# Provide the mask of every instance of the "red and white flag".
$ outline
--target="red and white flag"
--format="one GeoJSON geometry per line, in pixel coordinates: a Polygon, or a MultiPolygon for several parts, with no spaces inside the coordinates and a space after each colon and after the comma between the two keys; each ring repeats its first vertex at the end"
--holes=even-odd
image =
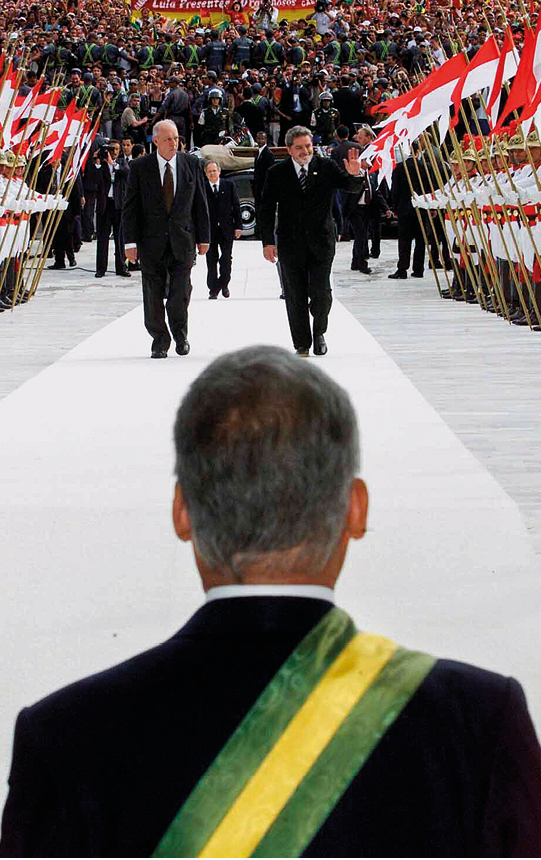
{"type": "Polygon", "coordinates": [[[507,26],[493,85],[492,89],[487,105],[487,111],[491,128],[494,128],[497,122],[501,96],[502,84],[515,76],[518,70],[519,60],[519,56],[515,46],[511,29],[507,26]]]}
{"type": "Polygon", "coordinates": [[[4,135],[4,130],[8,124],[11,125],[10,120],[10,107],[14,101],[14,98],[17,91],[17,74],[13,68],[10,60],[4,75],[0,92],[0,148],[9,146],[9,127],[8,130],[8,135],[4,135]]]}

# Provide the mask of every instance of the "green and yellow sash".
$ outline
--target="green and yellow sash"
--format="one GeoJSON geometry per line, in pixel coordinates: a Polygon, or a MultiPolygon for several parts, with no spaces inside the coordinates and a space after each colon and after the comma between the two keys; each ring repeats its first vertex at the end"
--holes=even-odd
{"type": "Polygon", "coordinates": [[[408,651],[383,637],[357,631],[351,618],[343,611],[333,607],[300,643],[262,693],[189,796],[155,850],[153,857],[297,857],[304,851],[366,760],[434,665],[435,658],[419,652],[408,651]]]}

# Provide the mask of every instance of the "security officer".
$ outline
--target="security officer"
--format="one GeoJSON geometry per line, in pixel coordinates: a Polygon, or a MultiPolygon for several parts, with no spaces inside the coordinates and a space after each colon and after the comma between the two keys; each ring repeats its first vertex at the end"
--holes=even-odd
{"type": "Polygon", "coordinates": [[[157,64],[162,65],[166,74],[168,74],[172,64],[174,64],[181,61],[181,44],[175,43],[173,41],[173,35],[167,32],[164,36],[164,40],[159,43],[155,52],[157,64]]]}
{"type": "Polygon", "coordinates": [[[155,64],[154,49],[150,42],[150,37],[147,35],[143,35],[141,41],[141,46],[135,55],[135,59],[138,64],[139,70],[148,70],[155,64]]]}
{"type": "Polygon", "coordinates": [[[186,70],[197,69],[201,63],[201,58],[203,49],[201,36],[196,34],[195,36],[186,36],[186,43],[181,50],[181,55],[184,66],[186,70]]]}
{"type": "Polygon", "coordinates": [[[355,64],[359,60],[355,43],[349,39],[347,35],[343,35],[340,40],[341,42],[340,52],[338,61],[341,66],[355,64]]]}
{"type": "Polygon", "coordinates": [[[220,39],[218,30],[211,30],[211,42],[204,46],[202,53],[202,62],[206,64],[207,70],[211,70],[219,74],[221,73],[225,64],[227,49],[225,42],[220,39]]]}
{"type": "Polygon", "coordinates": [[[92,73],[88,72],[83,75],[83,82],[79,89],[77,100],[77,108],[87,107],[88,116],[94,116],[95,113],[98,112],[102,104],[102,96],[98,88],[93,85],[93,77],[92,73]]]}
{"type": "Polygon", "coordinates": [[[88,69],[97,62],[101,62],[103,57],[103,47],[99,44],[99,40],[96,34],[92,32],[88,35],[88,39],[80,43],[77,48],[77,59],[82,69],[88,69]]]}
{"type": "Polygon", "coordinates": [[[340,123],[340,115],[338,110],[333,107],[333,96],[329,91],[323,91],[319,98],[320,105],[312,114],[311,124],[315,141],[323,145],[329,145],[333,140],[335,135],[336,129],[340,123]]]}
{"type": "Polygon", "coordinates": [[[237,28],[240,35],[238,38],[234,39],[230,47],[229,55],[232,71],[236,72],[240,71],[242,62],[247,60],[249,65],[251,62],[253,47],[253,40],[245,35],[247,31],[245,25],[241,25],[237,28]]]}
{"type": "Polygon", "coordinates": [[[109,115],[112,122],[112,131],[111,135],[113,139],[121,139],[122,132],[121,125],[121,116],[127,106],[128,97],[122,86],[121,78],[114,78],[112,81],[113,95],[109,104],[109,115]]]}
{"type": "Polygon", "coordinates": [[[265,67],[270,74],[273,70],[284,65],[284,55],[283,46],[275,40],[272,30],[267,30],[265,34],[266,38],[260,42],[257,48],[257,52],[254,57],[257,65],[265,67]]]}
{"type": "Polygon", "coordinates": [[[199,125],[203,126],[202,137],[202,145],[218,143],[227,130],[229,117],[227,109],[221,106],[221,93],[219,89],[215,88],[209,92],[209,99],[210,105],[202,111],[199,120],[199,125]]]}

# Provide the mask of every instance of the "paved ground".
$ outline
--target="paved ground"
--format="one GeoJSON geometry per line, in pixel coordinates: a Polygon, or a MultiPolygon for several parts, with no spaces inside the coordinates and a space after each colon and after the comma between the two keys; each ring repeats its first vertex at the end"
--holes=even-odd
{"type": "MultiPolygon", "coordinates": [[[[440,300],[431,273],[424,280],[390,281],[386,276],[395,269],[396,242],[384,242],[381,259],[373,261],[371,277],[349,271],[351,245],[343,242],[338,248],[334,271],[336,296],[367,329],[445,421],[518,504],[537,553],[541,555],[541,411],[539,395],[541,388],[541,335],[511,326],[476,307],[440,300]]],[[[24,307],[0,315],[0,396],[2,398],[99,329],[140,304],[140,275],[125,280],[110,274],[98,281],[94,277],[95,244],[85,245],[77,257],[79,267],[61,272],[45,272],[36,297],[24,307]]]]}

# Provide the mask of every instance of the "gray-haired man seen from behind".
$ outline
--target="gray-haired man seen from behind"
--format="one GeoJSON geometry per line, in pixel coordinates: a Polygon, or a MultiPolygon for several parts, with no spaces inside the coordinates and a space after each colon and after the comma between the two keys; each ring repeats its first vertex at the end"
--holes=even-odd
{"type": "Polygon", "coordinates": [[[348,615],[334,605],[333,592],[350,540],[365,536],[368,491],[358,475],[359,449],[355,414],[347,393],[317,368],[275,347],[253,347],[219,357],[200,374],[183,399],[175,422],[176,476],[173,517],[179,539],[190,542],[207,601],[174,637],[131,660],[65,688],[19,714],[1,847],[3,856],[314,856],[540,856],[541,754],[520,685],[514,680],[461,663],[403,649],[384,637],[357,631],[348,615]]]}

